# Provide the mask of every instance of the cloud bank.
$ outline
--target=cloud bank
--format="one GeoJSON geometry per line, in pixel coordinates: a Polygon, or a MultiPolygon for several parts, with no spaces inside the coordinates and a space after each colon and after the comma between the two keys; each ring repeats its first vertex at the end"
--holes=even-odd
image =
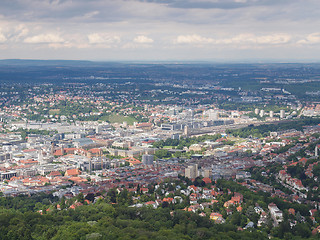
{"type": "Polygon", "coordinates": [[[8,0],[0,1],[0,42],[2,53],[2,58],[79,59],[102,60],[203,60],[237,60],[254,58],[295,59],[301,55],[305,59],[316,60],[320,57],[316,54],[320,49],[320,34],[317,27],[320,23],[320,17],[318,13],[320,6],[320,1],[316,0],[116,0],[8,0]]]}

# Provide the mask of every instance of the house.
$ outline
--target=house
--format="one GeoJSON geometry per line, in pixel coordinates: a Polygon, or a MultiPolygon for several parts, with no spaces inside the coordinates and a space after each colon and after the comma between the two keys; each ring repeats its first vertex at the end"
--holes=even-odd
{"type": "Polygon", "coordinates": [[[310,211],[309,209],[310,216],[313,217],[317,211],[317,209],[311,209],[310,211]]]}
{"type": "Polygon", "coordinates": [[[154,208],[155,210],[158,206],[157,203],[153,201],[149,201],[145,203],[146,206],[150,206],[154,208]]]}
{"type": "Polygon", "coordinates": [[[203,212],[202,211],[199,215],[199,216],[204,217],[207,215],[203,212]]]}
{"type": "Polygon", "coordinates": [[[240,206],[239,206],[236,208],[238,212],[242,212],[243,208],[240,206]]]}
{"type": "Polygon", "coordinates": [[[262,211],[260,215],[260,219],[258,221],[257,226],[262,226],[262,224],[266,224],[268,220],[268,217],[266,212],[264,211],[262,211]]]}
{"type": "Polygon", "coordinates": [[[210,214],[210,219],[214,221],[216,223],[224,223],[225,221],[223,217],[222,218],[222,214],[215,212],[214,212],[210,214]]]}
{"type": "Polygon", "coordinates": [[[174,203],[179,203],[183,202],[183,201],[182,197],[178,196],[175,196],[173,202],[174,203]]]}
{"type": "Polygon", "coordinates": [[[234,206],[235,204],[235,202],[231,200],[230,200],[226,202],[225,201],[224,206],[225,208],[229,208],[230,206],[234,206]]]}
{"type": "Polygon", "coordinates": [[[206,177],[201,180],[205,182],[205,184],[211,184],[212,182],[210,178],[206,177]]]}
{"type": "Polygon", "coordinates": [[[268,206],[268,208],[270,212],[270,214],[273,220],[275,225],[277,226],[279,223],[283,221],[283,215],[282,211],[278,208],[276,204],[272,203],[271,202],[268,206]]]}
{"type": "Polygon", "coordinates": [[[83,204],[79,202],[76,202],[73,204],[68,208],[73,209],[74,209],[78,207],[83,205],[83,204]]]}
{"type": "Polygon", "coordinates": [[[188,209],[188,211],[191,211],[195,213],[197,210],[203,210],[203,207],[199,204],[194,204],[196,205],[191,205],[188,209]]]}
{"type": "Polygon", "coordinates": [[[294,216],[295,216],[295,209],[291,208],[289,208],[288,211],[288,213],[294,216]]]}
{"type": "Polygon", "coordinates": [[[167,198],[163,198],[162,201],[164,202],[173,203],[174,199],[169,197],[167,198]]]}
{"type": "Polygon", "coordinates": [[[150,192],[149,191],[149,189],[147,188],[140,188],[140,191],[145,194],[146,193],[150,192]]]}
{"type": "Polygon", "coordinates": [[[190,191],[195,193],[199,193],[200,190],[201,189],[193,185],[190,186],[188,186],[188,190],[190,190],[190,191]]]}
{"type": "Polygon", "coordinates": [[[249,222],[244,228],[244,229],[253,228],[254,228],[254,223],[253,222],[249,222]]]}

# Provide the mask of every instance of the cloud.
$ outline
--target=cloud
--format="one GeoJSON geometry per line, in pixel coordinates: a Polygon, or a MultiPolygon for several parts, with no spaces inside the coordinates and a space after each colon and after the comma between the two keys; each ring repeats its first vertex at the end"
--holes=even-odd
{"type": "Polygon", "coordinates": [[[58,34],[54,34],[48,33],[50,34],[42,34],[26,38],[24,41],[26,43],[30,43],[34,44],[41,43],[61,43],[65,41],[63,38],[61,38],[58,34]]]}
{"type": "Polygon", "coordinates": [[[3,43],[7,41],[7,37],[3,34],[0,32],[0,43],[3,43]]]}
{"type": "Polygon", "coordinates": [[[320,32],[316,32],[318,33],[313,33],[308,35],[305,39],[302,39],[297,42],[299,44],[315,44],[320,43],[320,32]]]}
{"type": "Polygon", "coordinates": [[[116,43],[120,42],[120,37],[118,36],[112,36],[105,34],[98,33],[88,34],[88,40],[90,44],[107,44],[116,43]]]}
{"type": "Polygon", "coordinates": [[[139,1],[144,2],[155,3],[165,5],[172,8],[193,9],[233,9],[257,6],[278,5],[289,4],[291,0],[258,0],[260,1],[254,0],[141,0],[139,1]]]}
{"type": "Polygon", "coordinates": [[[9,50],[0,52],[3,58],[37,57],[41,58],[56,57],[60,54],[58,58],[72,58],[76,56],[83,58],[113,58],[117,59],[140,58],[178,59],[207,58],[210,51],[217,57],[235,56],[234,52],[240,51],[240,57],[249,58],[256,54],[262,57],[270,55],[272,51],[281,57],[287,54],[319,57],[317,53],[320,47],[320,33],[316,26],[320,26],[319,0],[170,0],[2,0],[0,4],[0,46],[9,50]],[[141,50],[145,51],[142,56],[141,50]]]}
{"type": "Polygon", "coordinates": [[[29,33],[29,29],[23,24],[18,24],[20,25],[15,26],[11,29],[9,29],[10,32],[9,37],[10,41],[19,42],[25,38],[28,34],[29,33]]]}
{"type": "Polygon", "coordinates": [[[223,45],[238,44],[258,44],[262,45],[275,44],[283,44],[287,43],[291,40],[291,36],[287,34],[275,34],[269,35],[257,36],[253,34],[240,34],[233,37],[228,38],[216,39],[205,37],[195,34],[191,35],[181,35],[176,38],[174,42],[180,44],[219,44],[223,45]]]}
{"type": "Polygon", "coordinates": [[[136,37],[132,40],[136,43],[143,43],[141,44],[153,43],[154,41],[154,40],[150,38],[143,35],[141,35],[136,37]]]}
{"type": "Polygon", "coordinates": [[[85,14],[84,13],[84,18],[85,18],[89,19],[94,17],[95,16],[96,16],[101,12],[97,11],[91,11],[93,12],[89,12],[85,14]]]}
{"type": "Polygon", "coordinates": [[[175,41],[176,43],[181,44],[190,44],[195,43],[199,44],[214,43],[215,41],[214,39],[210,38],[203,37],[199,35],[195,34],[191,35],[179,35],[175,41]]]}
{"type": "Polygon", "coordinates": [[[269,35],[257,36],[253,34],[241,34],[229,39],[224,40],[221,42],[225,41],[227,43],[244,43],[263,44],[284,44],[289,42],[291,38],[289,35],[285,34],[275,34],[269,35]]]}

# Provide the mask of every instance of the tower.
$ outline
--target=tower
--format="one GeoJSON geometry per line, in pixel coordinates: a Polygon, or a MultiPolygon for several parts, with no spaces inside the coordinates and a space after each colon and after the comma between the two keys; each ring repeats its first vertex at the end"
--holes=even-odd
{"type": "Polygon", "coordinates": [[[61,150],[61,154],[64,155],[65,152],[64,147],[62,144],[61,150]]]}
{"type": "Polygon", "coordinates": [[[41,149],[38,151],[38,160],[39,164],[44,164],[43,155],[43,153],[41,149]]]}
{"type": "Polygon", "coordinates": [[[189,129],[187,125],[184,127],[184,135],[187,137],[189,134],[189,129]]]}
{"type": "Polygon", "coordinates": [[[51,155],[54,155],[54,142],[52,142],[51,147],[51,155]]]}

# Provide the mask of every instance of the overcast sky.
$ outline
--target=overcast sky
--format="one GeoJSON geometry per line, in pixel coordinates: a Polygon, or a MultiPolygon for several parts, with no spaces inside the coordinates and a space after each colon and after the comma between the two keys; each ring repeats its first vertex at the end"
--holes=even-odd
{"type": "Polygon", "coordinates": [[[95,60],[206,60],[223,61],[271,60],[278,61],[320,61],[320,0],[0,0],[0,59],[14,58],[31,59],[72,59],[95,60]]]}

